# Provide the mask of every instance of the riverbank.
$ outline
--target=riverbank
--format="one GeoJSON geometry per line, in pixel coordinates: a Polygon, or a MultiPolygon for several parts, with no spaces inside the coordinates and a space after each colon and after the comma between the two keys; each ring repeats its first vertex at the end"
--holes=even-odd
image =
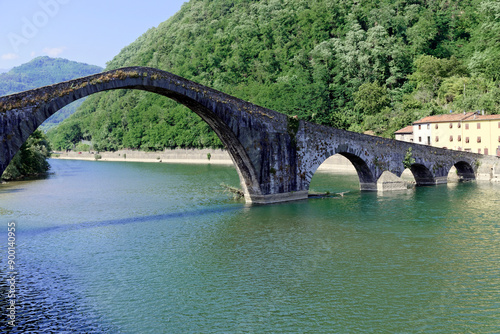
{"type": "Polygon", "coordinates": [[[200,164],[233,164],[229,155],[225,150],[217,149],[174,149],[155,152],[148,152],[133,150],[120,150],[113,152],[54,152],[52,158],[60,159],[81,160],[119,161],[132,162],[143,162],[156,163],[160,162],[165,163],[177,163],[200,164]]]}
{"type": "MultiPolygon", "coordinates": [[[[232,165],[233,163],[227,151],[220,149],[164,149],[166,150],[155,152],[148,152],[133,150],[120,150],[113,152],[53,152],[52,158],[58,159],[81,160],[94,160],[107,161],[149,162],[150,163],[175,163],[198,164],[232,165]]],[[[328,158],[318,170],[340,173],[355,174],[355,169],[349,160],[339,155],[328,158]]]]}

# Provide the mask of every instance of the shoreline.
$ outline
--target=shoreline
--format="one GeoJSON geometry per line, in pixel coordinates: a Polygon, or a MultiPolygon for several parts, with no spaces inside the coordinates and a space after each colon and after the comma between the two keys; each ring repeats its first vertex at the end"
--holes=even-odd
{"type": "Polygon", "coordinates": [[[77,152],[73,151],[67,152],[53,152],[51,158],[55,159],[68,160],[106,161],[131,162],[166,163],[210,164],[219,164],[232,165],[233,163],[229,155],[225,150],[219,149],[174,149],[154,152],[150,152],[131,150],[120,150],[113,152],[77,152]],[[100,158],[96,159],[97,154],[100,158]],[[210,159],[207,157],[210,153],[210,159]]]}
{"type": "MultiPolygon", "coordinates": [[[[96,153],[102,157],[98,161],[142,162],[153,163],[174,163],[197,164],[234,165],[227,151],[222,149],[164,149],[166,150],[154,152],[147,152],[135,150],[120,150],[113,152],[77,152],[73,151],[67,152],[53,152],[51,158],[65,160],[79,160],[96,161],[96,153]],[[210,159],[207,158],[210,153],[210,159]]],[[[357,174],[355,169],[348,159],[338,154],[327,159],[318,169],[318,171],[326,171],[334,173],[357,174]]]]}

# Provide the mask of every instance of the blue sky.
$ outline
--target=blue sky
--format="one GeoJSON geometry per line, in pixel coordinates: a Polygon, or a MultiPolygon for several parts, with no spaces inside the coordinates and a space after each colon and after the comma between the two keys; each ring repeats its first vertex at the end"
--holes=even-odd
{"type": "Polygon", "coordinates": [[[140,1],[123,0],[119,1],[99,0],[0,0],[0,69],[8,69],[25,63],[36,57],[45,55],[53,57],[59,57],[104,67],[106,62],[111,60],[124,47],[131,43],[150,28],[155,27],[176,13],[187,0],[148,0],[140,1]]]}

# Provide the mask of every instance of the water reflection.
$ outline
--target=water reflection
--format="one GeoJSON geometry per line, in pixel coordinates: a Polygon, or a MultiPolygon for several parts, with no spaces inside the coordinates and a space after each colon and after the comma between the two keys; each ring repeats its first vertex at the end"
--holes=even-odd
{"type": "Polygon", "coordinates": [[[113,225],[137,224],[154,221],[166,221],[174,219],[193,219],[197,217],[205,215],[218,214],[236,210],[240,208],[239,206],[231,206],[227,207],[208,208],[157,215],[132,217],[120,219],[115,219],[103,221],[98,221],[88,222],[66,225],[54,226],[27,231],[25,234],[30,235],[45,233],[63,232],[91,228],[98,228],[113,225]]]}

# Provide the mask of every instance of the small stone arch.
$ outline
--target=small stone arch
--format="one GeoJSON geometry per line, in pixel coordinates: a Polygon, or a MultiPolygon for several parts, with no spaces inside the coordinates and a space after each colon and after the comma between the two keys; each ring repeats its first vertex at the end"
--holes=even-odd
{"type": "Polygon", "coordinates": [[[475,173],[473,168],[468,162],[462,161],[460,161],[456,163],[455,162],[454,166],[456,169],[457,175],[459,179],[459,181],[474,180],[475,180],[475,173]]]}
{"type": "Polygon", "coordinates": [[[416,184],[417,186],[430,185],[435,185],[436,181],[434,176],[431,172],[425,165],[416,163],[411,165],[410,169],[415,179],[416,184]]]}
{"type": "Polygon", "coordinates": [[[376,190],[376,185],[377,179],[373,174],[367,163],[361,158],[357,155],[352,153],[346,152],[337,152],[341,155],[348,159],[352,163],[355,168],[358,175],[361,190],[376,190]]]}
{"type": "Polygon", "coordinates": [[[319,167],[328,159],[337,154],[349,160],[355,169],[358,176],[359,181],[361,190],[373,191],[377,191],[377,178],[373,175],[372,171],[366,162],[356,154],[343,150],[338,152],[334,150],[329,152],[323,156],[320,163],[316,163],[315,165],[308,174],[306,180],[308,189],[314,175],[319,167]]]}

